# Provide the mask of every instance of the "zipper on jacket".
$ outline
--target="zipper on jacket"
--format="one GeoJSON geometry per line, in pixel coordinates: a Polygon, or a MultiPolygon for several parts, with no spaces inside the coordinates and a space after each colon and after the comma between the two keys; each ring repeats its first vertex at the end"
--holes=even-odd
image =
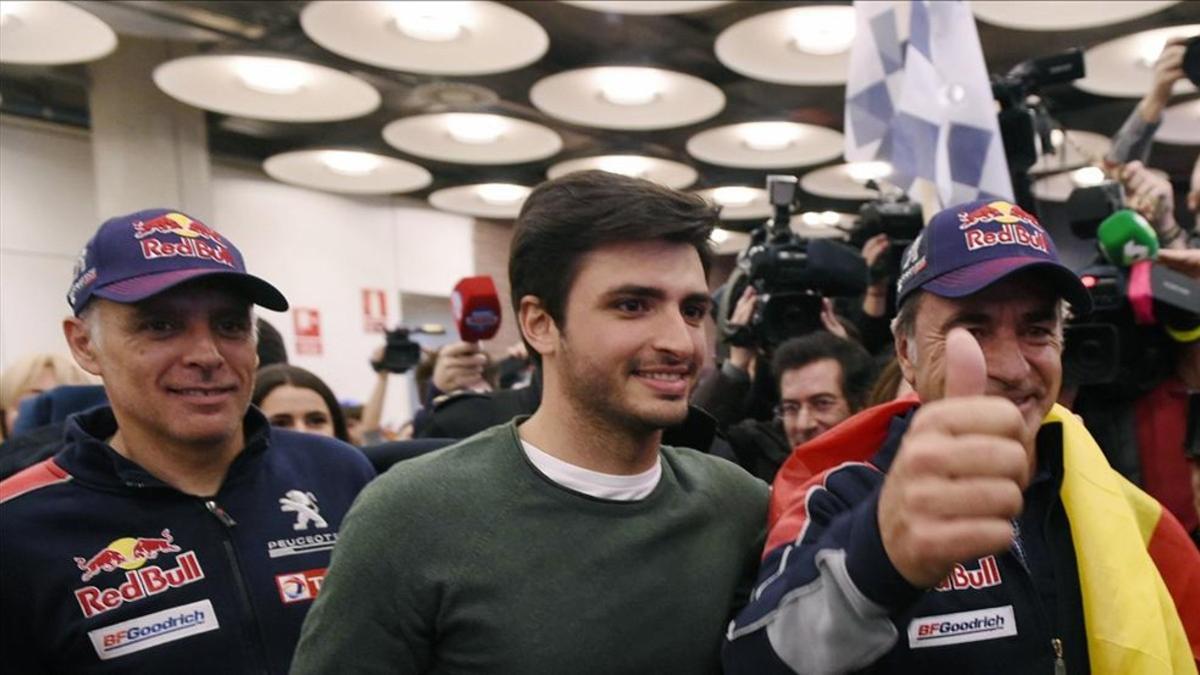
{"type": "Polygon", "coordinates": [[[222,524],[223,543],[227,558],[232,570],[242,612],[249,627],[252,638],[250,647],[251,657],[257,657],[256,671],[266,674],[268,671],[265,665],[267,661],[265,641],[258,624],[250,597],[229,530],[236,525],[236,521],[214,500],[204,500],[204,508],[222,524]]]}
{"type": "Polygon", "coordinates": [[[1067,672],[1065,662],[1063,656],[1063,648],[1061,639],[1057,637],[1051,639],[1051,641],[1055,656],[1054,667],[1055,675],[1066,675],[1067,672]]]}

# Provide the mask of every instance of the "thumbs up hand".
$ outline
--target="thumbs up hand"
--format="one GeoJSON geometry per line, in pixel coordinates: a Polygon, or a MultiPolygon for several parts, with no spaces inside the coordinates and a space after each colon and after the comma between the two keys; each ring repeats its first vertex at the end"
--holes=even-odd
{"type": "Polygon", "coordinates": [[[894,567],[913,585],[924,589],[934,586],[951,571],[955,563],[1007,550],[1013,537],[1011,521],[1023,508],[1022,492],[1029,479],[1029,460],[1026,448],[1028,431],[1018,408],[1006,398],[985,396],[988,367],[978,343],[968,331],[957,327],[949,332],[945,344],[944,399],[927,403],[919,409],[905,435],[882,487],[878,507],[878,520],[884,548],[894,567]]]}

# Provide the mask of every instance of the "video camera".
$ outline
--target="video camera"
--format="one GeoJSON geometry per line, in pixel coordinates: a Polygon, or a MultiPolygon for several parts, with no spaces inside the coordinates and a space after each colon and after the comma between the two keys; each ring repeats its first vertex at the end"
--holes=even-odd
{"type": "Polygon", "coordinates": [[[410,338],[415,334],[441,335],[445,333],[445,328],[438,324],[426,324],[419,326],[399,326],[386,333],[386,342],[383,354],[380,360],[371,362],[376,372],[386,372],[398,374],[403,374],[418,364],[421,358],[421,345],[410,338]]]}
{"type": "Polygon", "coordinates": [[[805,240],[790,229],[790,219],[794,210],[798,179],[788,175],[769,175],[765,181],[774,216],[752,232],[750,245],[738,255],[736,266],[718,307],[717,321],[720,333],[727,342],[738,347],[757,347],[769,351],[785,340],[820,329],[821,298],[852,296],[864,293],[867,282],[866,265],[857,251],[841,243],[824,239],[805,240]],[[728,323],[739,299],[748,285],[753,286],[758,295],[757,307],[749,323],[734,327],[728,323]]]}
{"type": "Polygon", "coordinates": [[[1200,327],[1200,282],[1151,261],[1158,251],[1157,237],[1148,223],[1137,213],[1123,209],[1124,201],[1119,183],[1108,182],[1074,190],[1067,201],[1067,212],[1071,214],[1071,231],[1080,238],[1096,240],[1100,252],[1095,261],[1078,272],[1093,297],[1093,314],[1071,320],[1065,329],[1064,380],[1071,385],[1105,387],[1113,398],[1133,398],[1152,387],[1171,372],[1176,343],[1200,327]]]}
{"type": "Polygon", "coordinates": [[[860,207],[857,227],[851,232],[850,243],[861,250],[867,240],[879,234],[885,234],[890,244],[889,250],[869,268],[869,282],[874,283],[887,279],[895,279],[899,275],[902,253],[915,239],[923,229],[924,221],[921,206],[909,199],[908,195],[898,190],[891,193],[884,192],[874,180],[868,180],[865,186],[880,193],[879,198],[865,203],[860,207]]]}

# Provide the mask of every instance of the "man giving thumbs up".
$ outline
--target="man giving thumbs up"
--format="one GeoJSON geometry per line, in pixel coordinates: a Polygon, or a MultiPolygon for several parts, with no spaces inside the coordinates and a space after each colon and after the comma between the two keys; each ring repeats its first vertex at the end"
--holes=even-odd
{"type": "Polygon", "coordinates": [[[758,582],[750,603],[729,626],[724,654],[727,672],[738,673],[1195,673],[1200,646],[1200,555],[1171,514],[1111,469],[1082,423],[1055,402],[1061,387],[1064,301],[1079,315],[1090,311],[1090,296],[1073,272],[1061,264],[1050,237],[1033,216],[1009,202],[981,200],[937,213],[903,257],[898,286],[899,313],[893,327],[901,369],[916,396],[868,409],[794,452],[777,475],[770,507],[770,531],[758,582]]]}

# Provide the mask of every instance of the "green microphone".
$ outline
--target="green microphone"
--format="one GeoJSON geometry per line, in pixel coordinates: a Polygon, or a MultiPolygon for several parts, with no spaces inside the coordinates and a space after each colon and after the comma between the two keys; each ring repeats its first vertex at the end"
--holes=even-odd
{"type": "Polygon", "coordinates": [[[1158,236],[1145,218],[1133,210],[1124,209],[1117,211],[1102,221],[1097,230],[1097,242],[1103,256],[1111,264],[1121,267],[1128,267],[1138,261],[1155,259],[1159,248],[1158,236]]]}

